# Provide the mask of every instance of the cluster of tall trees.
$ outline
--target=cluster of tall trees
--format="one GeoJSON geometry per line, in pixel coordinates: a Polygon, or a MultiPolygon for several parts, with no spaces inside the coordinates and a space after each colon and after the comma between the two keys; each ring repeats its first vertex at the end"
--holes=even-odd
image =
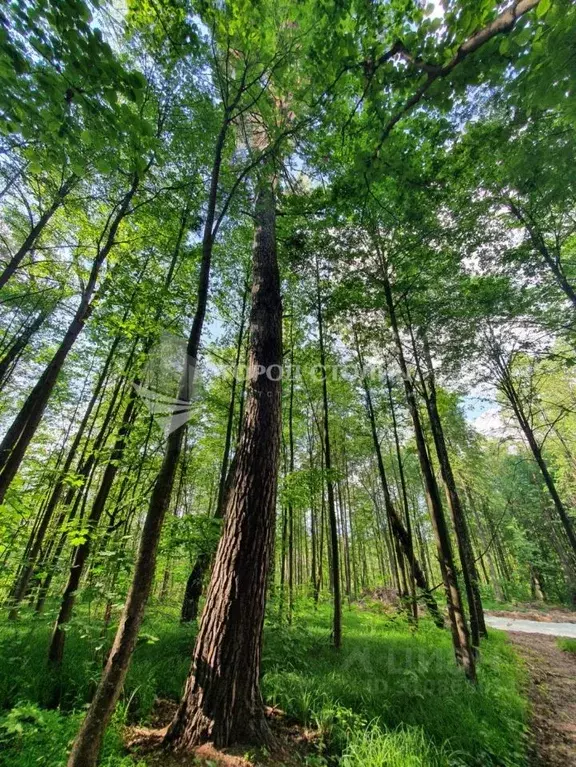
{"type": "MultiPolygon", "coordinates": [[[[203,742],[271,741],[259,685],[262,630],[267,602],[277,618],[290,622],[300,599],[332,599],[334,647],[342,643],[341,605],[379,587],[391,591],[416,626],[423,612],[451,632],[456,660],[474,683],[480,639],[485,633],[482,597],[576,600],[574,318],[576,291],[574,271],[576,188],[573,35],[576,13],[569,0],[403,2],[130,2],[126,8],[88,0],[14,2],[0,13],[0,289],[0,517],[3,599],[12,621],[31,609],[54,620],[47,662],[58,679],[70,622],[87,602],[98,605],[105,626],[118,625],[103,673],[70,756],[69,767],[96,765],[105,729],[117,702],[149,599],[178,603],[182,621],[200,620],[190,675],[164,744],[178,750],[203,742]],[[475,428],[493,416],[497,429],[475,428]]],[[[55,683],[54,706],[64,691],[55,683]]]]}

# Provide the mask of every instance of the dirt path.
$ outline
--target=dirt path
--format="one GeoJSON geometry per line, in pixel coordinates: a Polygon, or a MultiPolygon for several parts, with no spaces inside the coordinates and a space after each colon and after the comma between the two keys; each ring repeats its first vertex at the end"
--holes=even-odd
{"type": "Polygon", "coordinates": [[[530,677],[528,692],[532,707],[532,755],[531,766],[536,767],[576,767],[576,655],[563,651],[557,646],[555,638],[537,634],[509,632],[509,637],[525,661],[530,677]]]}

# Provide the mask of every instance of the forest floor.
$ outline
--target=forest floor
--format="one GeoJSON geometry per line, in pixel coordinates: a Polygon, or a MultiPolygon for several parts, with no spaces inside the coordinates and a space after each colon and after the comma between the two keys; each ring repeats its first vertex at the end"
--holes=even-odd
{"type": "Polygon", "coordinates": [[[561,649],[556,638],[542,635],[508,632],[508,636],[525,662],[529,674],[528,693],[532,708],[531,737],[532,764],[536,767],[563,767],[576,766],[576,654],[561,649]]]}
{"type": "Polygon", "coordinates": [[[284,713],[278,709],[267,708],[267,716],[275,742],[273,751],[240,746],[224,749],[217,749],[210,742],[195,749],[193,755],[168,753],[159,747],[168,725],[176,712],[177,702],[167,700],[157,700],[153,712],[151,727],[134,726],[125,728],[124,739],[126,746],[133,754],[146,759],[146,767],[213,767],[300,767],[309,763],[312,755],[318,752],[318,733],[312,729],[300,726],[296,723],[289,724],[284,713]]]}
{"type": "MultiPolygon", "coordinates": [[[[331,606],[327,600],[315,609],[307,600],[297,604],[292,626],[277,622],[278,604],[271,605],[265,631],[262,686],[280,748],[272,755],[246,747],[223,752],[207,747],[193,755],[173,759],[157,749],[160,729],[169,722],[187,674],[196,628],[180,626],[177,609],[157,605],[150,608],[117,711],[106,738],[101,767],[244,767],[248,765],[284,767],[407,767],[414,764],[429,767],[525,767],[527,702],[523,691],[527,676],[512,646],[501,632],[494,631],[482,646],[478,688],[469,684],[454,661],[449,632],[438,630],[428,618],[421,620],[416,631],[402,615],[375,601],[365,600],[361,608],[352,605],[343,612],[344,640],[339,653],[331,646],[331,606]]],[[[46,671],[46,654],[52,625],[48,615],[40,619],[23,614],[19,622],[0,621],[0,767],[64,767],[68,749],[102,666],[107,644],[112,640],[113,626],[103,642],[101,621],[92,617],[102,611],[79,612],[68,633],[62,673],[58,681],[63,693],[59,710],[47,710],[54,681],[46,671]]]]}

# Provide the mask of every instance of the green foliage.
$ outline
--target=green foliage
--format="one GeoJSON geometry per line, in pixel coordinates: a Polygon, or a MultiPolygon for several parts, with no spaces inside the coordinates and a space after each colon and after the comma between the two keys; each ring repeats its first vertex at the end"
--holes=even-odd
{"type": "Polygon", "coordinates": [[[317,612],[305,611],[294,628],[271,627],[266,635],[264,689],[269,700],[297,720],[318,728],[329,753],[331,749],[345,753],[346,765],[378,764],[379,755],[388,754],[392,764],[403,764],[402,758],[439,765],[523,765],[526,705],[521,692],[523,673],[505,639],[493,633],[483,647],[479,673],[481,682],[476,690],[465,681],[454,663],[448,634],[439,631],[426,621],[414,635],[402,618],[385,618],[378,608],[344,611],[345,643],[339,655],[329,645],[329,611],[323,606],[317,612]],[[283,655],[281,648],[290,649],[283,655]],[[369,724],[369,736],[364,738],[369,724]]]}
{"type": "MultiPolygon", "coordinates": [[[[524,674],[504,638],[494,633],[483,646],[478,689],[468,685],[454,664],[449,635],[423,620],[417,633],[412,632],[403,617],[384,615],[379,605],[344,611],[345,643],[340,654],[335,653],[329,642],[330,612],[326,604],[313,611],[308,603],[302,603],[292,628],[269,620],[265,632],[263,688],[268,702],[285,711],[289,718],[318,731],[318,759],[339,757],[346,766],[424,764],[445,767],[523,766],[526,704],[520,692],[524,674]]],[[[1,723],[3,743],[7,744],[3,765],[14,767],[32,766],[43,745],[58,763],[80,717],[72,711],[88,698],[101,654],[94,639],[82,639],[77,628],[71,630],[63,673],[67,695],[60,713],[39,708],[50,692],[50,679],[31,673],[43,659],[49,630],[25,621],[19,626],[1,625],[0,661],[4,669],[0,703],[7,712],[1,723]]],[[[146,721],[156,698],[177,700],[188,669],[194,630],[179,625],[175,613],[162,613],[155,609],[148,618],[123,693],[122,704],[110,733],[104,764],[113,767],[123,764],[118,741],[121,721],[146,721]]]]}
{"type": "MultiPolygon", "coordinates": [[[[453,661],[449,638],[423,621],[416,633],[397,615],[384,616],[366,595],[375,587],[394,593],[402,588],[356,357],[378,368],[369,385],[392,503],[412,531],[414,548],[431,586],[442,581],[399,357],[405,355],[435,470],[434,442],[423,399],[433,375],[437,378],[438,408],[485,595],[496,603],[539,596],[565,602],[576,593],[576,572],[554,504],[502,377],[509,375],[570,520],[576,496],[574,354],[576,161],[574,36],[576,8],[570,0],[544,0],[495,35],[489,33],[504,5],[493,0],[367,1],[191,0],[13,0],[0,13],[0,259],[3,265],[25,250],[0,299],[0,363],[24,340],[1,379],[0,423],[3,433],[55,357],[76,307],[89,300],[74,347],[61,370],[21,468],[0,506],[1,591],[7,602],[23,572],[54,490],[59,489],[24,595],[39,611],[21,606],[21,624],[0,624],[2,736],[13,766],[61,755],[101,674],[112,631],[127,593],[145,513],[166,444],[165,425],[182,373],[184,346],[197,296],[199,264],[207,242],[214,245],[201,359],[174,487],[166,488],[168,512],[158,545],[155,606],[140,637],[122,698],[122,717],[146,721],[157,697],[179,698],[195,629],[178,625],[176,604],[196,555],[215,551],[222,525],[213,516],[223,476],[224,440],[230,437],[230,460],[239,441],[244,380],[233,382],[232,365],[247,360],[252,197],[263,176],[274,176],[278,206],[277,238],[282,285],[284,359],[295,364],[283,387],[282,451],[263,683],[269,700],[321,734],[317,765],[332,759],[351,765],[521,765],[525,712],[516,660],[506,644],[492,636],[482,649],[478,690],[468,686],[453,661]],[[363,607],[346,614],[342,655],[330,650],[326,596],[331,572],[326,506],[326,482],[335,488],[343,591],[363,607]],[[92,543],[59,673],[44,669],[50,633],[75,546],[92,543]],[[486,387],[502,421],[500,435],[483,436],[471,423],[470,406],[478,387],[486,387]],[[325,470],[323,391],[318,369],[318,310],[324,326],[332,468],[325,470]],[[90,511],[109,468],[116,472],[98,526],[90,527],[90,511]],[[90,296],[86,291],[106,242],[112,245],[90,296]],[[139,184],[116,231],[113,223],[129,188],[139,184]],[[60,713],[43,711],[57,686],[61,689],[60,713]],[[82,433],[78,431],[101,376],[102,383],[82,433]],[[322,605],[312,613],[307,598],[318,589],[322,605]],[[216,221],[207,213],[209,196],[216,201],[216,221]]],[[[107,758],[117,764],[118,721],[107,758]]]]}
{"type": "MultiPolygon", "coordinates": [[[[51,767],[64,767],[66,763],[66,752],[79,725],[81,714],[65,715],[60,712],[41,709],[34,703],[20,702],[7,713],[0,716],[0,766],[5,767],[34,767],[40,763],[51,767]]],[[[121,737],[122,724],[121,715],[117,714],[106,737],[101,762],[101,767],[145,767],[145,763],[124,755],[121,737]]]]}
{"type": "Polygon", "coordinates": [[[576,639],[562,638],[557,640],[557,643],[561,650],[570,654],[576,654],[576,639]]]}

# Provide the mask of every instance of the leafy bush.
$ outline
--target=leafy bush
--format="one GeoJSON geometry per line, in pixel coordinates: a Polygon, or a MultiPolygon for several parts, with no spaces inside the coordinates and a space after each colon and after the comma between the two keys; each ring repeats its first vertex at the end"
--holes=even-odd
{"type": "MultiPolygon", "coordinates": [[[[66,767],[67,751],[78,728],[81,714],[64,715],[59,712],[40,709],[35,703],[21,702],[0,718],[0,766],[5,767],[37,767],[42,764],[48,767],[66,767]]],[[[120,732],[118,715],[107,734],[100,767],[146,767],[144,762],[137,763],[129,756],[124,755],[120,732]]]]}

